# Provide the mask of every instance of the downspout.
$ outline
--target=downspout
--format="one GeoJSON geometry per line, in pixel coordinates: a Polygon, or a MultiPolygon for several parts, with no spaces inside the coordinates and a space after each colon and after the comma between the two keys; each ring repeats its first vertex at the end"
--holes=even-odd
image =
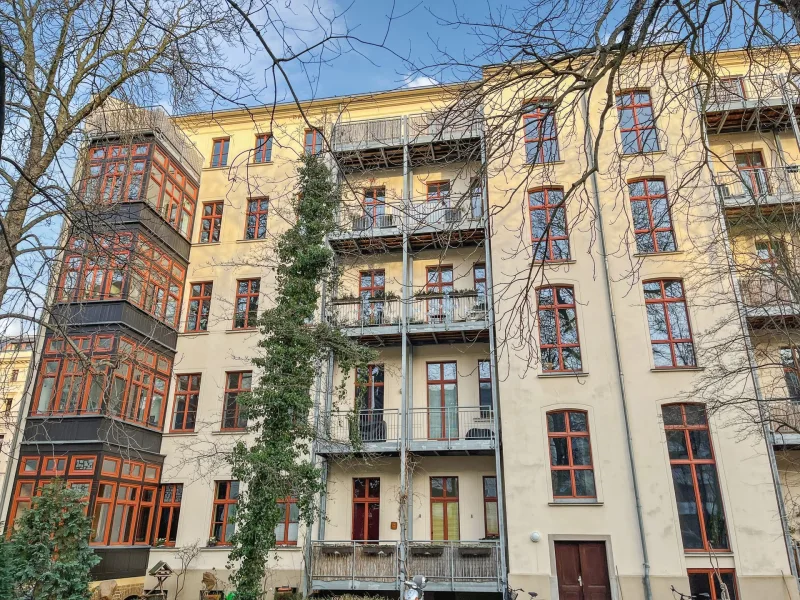
{"type": "Polygon", "coordinates": [[[398,583],[402,598],[403,582],[407,580],[406,565],[406,544],[409,515],[407,495],[408,491],[406,478],[407,474],[407,440],[409,433],[408,421],[409,417],[407,379],[408,373],[407,304],[409,296],[408,281],[408,224],[409,204],[408,173],[407,116],[403,116],[402,122],[403,162],[402,198],[403,208],[402,241],[403,245],[402,256],[402,278],[400,310],[401,362],[400,453],[400,541],[398,549],[399,562],[398,583]]]}
{"type": "MultiPolygon", "coordinates": [[[[762,393],[756,363],[754,351],[748,330],[742,297],[727,228],[722,198],[714,191],[717,204],[717,213],[720,230],[724,232],[723,240],[731,285],[734,293],[738,316],[743,335],[749,367],[753,381],[755,395],[762,427],[762,432],[765,442],[784,540],[791,573],[800,590],[800,581],[792,549],[792,541],[780,478],[772,440],[772,434],[769,428],[769,420],[765,410],[765,403],[762,393]]],[[[708,135],[702,115],[702,105],[697,90],[695,90],[695,100],[697,113],[701,120],[701,130],[705,147],[709,148],[708,135]]],[[[705,163],[710,175],[713,171],[710,154],[706,151],[705,163]]],[[[792,120],[796,130],[796,120],[792,120]]],[[[800,147],[800,138],[798,138],[798,147],[800,147]]]]}
{"type": "MultiPolygon", "coordinates": [[[[599,187],[596,170],[591,176],[594,205],[597,215],[597,221],[598,241],[603,260],[603,278],[607,299],[609,305],[611,332],[614,343],[614,358],[616,363],[622,411],[625,429],[627,450],[634,494],[639,534],[643,563],[643,582],[646,600],[653,600],[650,577],[650,566],[645,533],[640,491],[633,449],[633,444],[621,355],[617,331],[617,323],[610,278],[610,272],[605,242],[603,218],[599,195],[599,187]]],[[[593,142],[591,130],[589,108],[585,92],[581,97],[586,130],[585,137],[585,145],[588,164],[590,168],[594,167],[592,148],[593,142]]]]}
{"type": "Polygon", "coordinates": [[[505,503],[502,460],[501,451],[499,391],[495,331],[495,318],[493,288],[493,277],[491,247],[491,230],[489,218],[488,183],[487,160],[484,134],[482,130],[480,134],[481,164],[482,173],[481,180],[481,198],[483,214],[482,216],[485,235],[486,300],[489,335],[489,343],[492,399],[493,405],[493,427],[495,438],[495,450],[496,490],[498,501],[498,524],[500,540],[499,559],[501,593],[507,587],[508,577],[507,536],[504,509],[505,503]]]}

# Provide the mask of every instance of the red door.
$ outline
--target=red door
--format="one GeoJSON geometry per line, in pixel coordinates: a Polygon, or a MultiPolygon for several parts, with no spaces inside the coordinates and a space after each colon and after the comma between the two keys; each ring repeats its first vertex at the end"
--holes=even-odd
{"type": "Polygon", "coordinates": [[[608,573],[606,550],[604,542],[555,542],[556,565],[559,594],[559,600],[611,600],[610,583],[608,573]]]}

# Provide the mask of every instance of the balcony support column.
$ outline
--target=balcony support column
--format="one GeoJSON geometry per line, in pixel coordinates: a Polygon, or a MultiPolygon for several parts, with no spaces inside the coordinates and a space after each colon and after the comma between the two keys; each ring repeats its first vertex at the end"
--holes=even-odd
{"type": "MultiPolygon", "coordinates": [[[[788,78],[782,75],[778,75],[778,83],[782,92],[783,99],[785,103],[792,129],[798,149],[800,151],[800,126],[796,117],[794,108],[795,104],[798,100],[797,96],[790,95],[790,92],[788,84],[788,78]]],[[[703,128],[703,135],[706,136],[707,134],[703,128]]]]}
{"type": "Polygon", "coordinates": [[[402,130],[403,158],[402,201],[404,209],[404,223],[402,229],[402,276],[400,314],[401,357],[401,401],[400,420],[401,424],[400,439],[400,504],[399,508],[400,534],[400,542],[398,547],[399,581],[402,596],[402,586],[407,577],[407,565],[406,540],[408,536],[408,527],[412,514],[409,510],[409,488],[407,480],[408,457],[407,453],[409,402],[408,386],[410,353],[408,347],[408,339],[407,316],[409,292],[408,239],[409,207],[409,189],[408,182],[409,174],[408,123],[407,116],[403,116],[401,124],[402,130]]]}
{"type": "Polygon", "coordinates": [[[485,266],[486,270],[486,302],[488,324],[491,379],[492,410],[493,418],[494,450],[498,507],[498,523],[500,548],[498,553],[500,572],[500,590],[506,589],[508,575],[506,544],[505,508],[503,472],[500,437],[500,416],[498,376],[495,331],[495,318],[493,288],[493,276],[488,191],[488,181],[486,147],[483,130],[480,134],[481,164],[481,198],[483,213],[485,266]]]}
{"type": "MultiPolygon", "coordinates": [[[[762,421],[762,429],[776,497],[776,501],[791,574],[792,574],[800,590],[797,565],[794,559],[794,545],[790,531],[780,476],[777,465],[773,443],[773,437],[770,429],[768,415],[761,388],[753,345],[748,330],[746,311],[729,237],[724,234],[723,239],[730,283],[734,294],[741,329],[746,350],[749,367],[753,381],[754,392],[760,417],[762,421]]],[[[722,198],[718,197],[718,206],[717,210],[720,230],[726,232],[728,231],[722,198]]],[[[800,134],[792,107],[790,114],[796,138],[800,149],[800,134]]],[[[708,134],[703,121],[700,126],[704,143],[708,148],[708,134]]],[[[696,90],[695,101],[698,114],[702,105],[696,90]]],[[[711,170],[711,156],[706,152],[706,165],[711,170]]],[[[786,97],[786,86],[784,81],[783,90],[786,97]]]]}

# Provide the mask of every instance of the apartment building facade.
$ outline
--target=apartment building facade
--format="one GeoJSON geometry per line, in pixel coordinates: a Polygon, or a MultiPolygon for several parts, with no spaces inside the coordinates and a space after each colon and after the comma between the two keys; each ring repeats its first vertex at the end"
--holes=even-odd
{"type": "MultiPolygon", "coordinates": [[[[575,98],[566,114],[515,82],[485,96],[485,118],[511,113],[515,122],[498,143],[479,117],[449,123],[440,110],[463,87],[407,90],[310,102],[301,114],[294,105],[194,115],[169,123],[152,111],[123,111],[97,125],[87,150],[83,191],[111,206],[95,239],[71,239],[53,301],[75,343],[44,335],[6,514],[8,523],[31,502],[37,483],[59,475],[85,489],[93,524],[92,541],[103,558],[94,577],[119,581],[130,594],[155,587],[144,573],[163,560],[177,573],[167,581],[168,598],[218,597],[226,591],[228,543],[234,530],[238,489],[224,454],[248,432],[235,398],[253,385],[258,316],[275,292],[273,245],[289,221],[298,156],[323,153],[345,190],[337,229],[328,239],[342,274],[335,289],[324,289],[320,315],[378,353],[370,367],[346,374],[332,361],[321,370],[313,393],[319,437],[312,451],[325,480],[320,519],[310,528],[301,527],[292,498],[286,498],[266,586],[276,594],[366,592],[397,596],[406,577],[427,576],[426,595],[500,598],[507,587],[547,598],[673,598],[673,591],[722,599],[721,581],[732,598],[798,598],[779,495],[795,483],[790,476],[776,486],[772,445],[793,448],[789,435],[748,438],[720,411],[706,410],[703,396],[687,397],[714,369],[713,348],[727,339],[741,339],[739,279],[709,276],[732,251],[729,240],[738,236],[727,210],[741,210],[763,170],[751,147],[781,148],[781,166],[800,153],[800,139],[791,132],[798,99],[779,86],[787,114],[774,122],[751,114],[783,105],[768,98],[698,97],[675,114],[652,110],[670,92],[657,77],[650,86],[615,90],[616,113],[575,98]],[[597,169],[579,200],[560,204],[570,185],[594,159],[597,169]],[[705,162],[704,142],[722,159],[681,187],[680,183],[705,162]],[[87,352],[97,368],[87,375],[70,352],[87,352]]],[[[744,56],[731,53],[723,68],[752,77],[744,56]]]]}
{"type": "Polygon", "coordinates": [[[0,406],[0,476],[6,477],[7,467],[10,457],[13,453],[13,435],[16,428],[17,419],[28,381],[28,373],[33,359],[34,337],[25,335],[7,337],[0,340],[0,398],[3,402],[0,406]]]}

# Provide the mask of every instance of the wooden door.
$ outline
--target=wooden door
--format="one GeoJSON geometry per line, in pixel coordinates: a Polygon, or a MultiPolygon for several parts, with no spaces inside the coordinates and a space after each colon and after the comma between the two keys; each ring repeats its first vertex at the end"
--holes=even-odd
{"type": "Polygon", "coordinates": [[[559,600],[611,600],[610,583],[608,573],[606,550],[604,542],[556,542],[555,547],[559,600]]]}

